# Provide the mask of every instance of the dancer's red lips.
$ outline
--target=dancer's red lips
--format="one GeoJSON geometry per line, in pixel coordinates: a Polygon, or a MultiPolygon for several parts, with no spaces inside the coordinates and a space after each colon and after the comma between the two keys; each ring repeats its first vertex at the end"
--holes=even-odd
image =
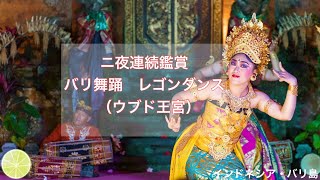
{"type": "Polygon", "coordinates": [[[232,77],[237,78],[241,77],[240,76],[233,74],[232,77]]]}

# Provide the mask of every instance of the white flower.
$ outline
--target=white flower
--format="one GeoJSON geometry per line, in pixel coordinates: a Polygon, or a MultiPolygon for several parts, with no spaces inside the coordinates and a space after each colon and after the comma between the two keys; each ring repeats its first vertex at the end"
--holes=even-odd
{"type": "Polygon", "coordinates": [[[153,168],[149,167],[148,166],[147,172],[153,172],[153,168]]]}

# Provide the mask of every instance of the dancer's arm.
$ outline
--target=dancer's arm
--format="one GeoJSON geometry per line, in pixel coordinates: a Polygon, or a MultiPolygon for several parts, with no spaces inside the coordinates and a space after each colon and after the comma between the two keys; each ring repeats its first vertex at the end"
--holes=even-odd
{"type": "Polygon", "coordinates": [[[298,84],[297,86],[297,80],[294,76],[289,73],[282,67],[281,63],[279,63],[280,71],[275,71],[274,69],[274,73],[278,76],[280,82],[284,81],[285,82],[289,85],[284,104],[282,106],[270,99],[269,96],[262,92],[257,92],[258,103],[257,105],[258,109],[279,120],[289,121],[292,119],[295,109],[296,105],[297,93],[298,84]]]}
{"type": "Polygon", "coordinates": [[[206,79],[204,78],[213,77],[214,75],[221,74],[223,70],[222,61],[220,60],[218,61],[216,61],[212,64],[204,67],[198,70],[194,73],[194,76],[195,78],[200,80],[203,81],[206,79]]]}

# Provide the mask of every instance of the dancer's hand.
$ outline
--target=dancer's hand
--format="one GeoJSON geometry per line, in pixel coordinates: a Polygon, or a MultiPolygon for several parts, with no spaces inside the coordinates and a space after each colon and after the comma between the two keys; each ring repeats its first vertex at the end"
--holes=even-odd
{"type": "Polygon", "coordinates": [[[180,123],[181,119],[180,116],[177,116],[177,118],[171,117],[169,121],[169,119],[166,115],[165,118],[168,125],[168,128],[174,131],[175,132],[179,132],[180,128],[180,123]]]}
{"type": "Polygon", "coordinates": [[[291,74],[286,71],[282,66],[281,62],[279,62],[280,71],[273,70],[273,71],[278,77],[280,82],[284,81],[285,82],[286,82],[291,85],[297,85],[297,81],[296,77],[295,77],[291,74]]]}

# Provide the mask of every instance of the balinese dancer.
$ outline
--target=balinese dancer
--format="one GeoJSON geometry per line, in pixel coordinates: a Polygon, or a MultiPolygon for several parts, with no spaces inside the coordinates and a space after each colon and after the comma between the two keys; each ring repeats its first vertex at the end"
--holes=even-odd
{"type": "MultiPolygon", "coordinates": [[[[231,33],[227,38],[223,54],[223,61],[227,67],[227,80],[215,79],[208,84],[203,83],[196,87],[189,90],[177,93],[172,99],[172,101],[180,100],[183,101],[195,102],[199,100],[206,100],[206,104],[204,113],[198,117],[197,121],[185,129],[176,142],[172,155],[170,174],[170,179],[259,179],[285,179],[284,173],[282,169],[280,161],[267,140],[264,132],[253,113],[251,109],[256,108],[279,120],[290,121],[295,111],[298,87],[296,78],[285,70],[280,63],[280,71],[274,71],[280,81],[284,81],[289,85],[284,104],[281,105],[272,100],[268,95],[252,87],[250,82],[255,80],[257,76],[265,71],[267,65],[270,60],[268,35],[263,30],[263,23],[257,20],[254,13],[251,20],[247,22],[243,21],[241,26],[234,27],[231,33]]],[[[179,114],[175,114],[171,106],[170,116],[166,119],[169,128],[176,132],[180,130],[180,119],[179,114]]]]}

